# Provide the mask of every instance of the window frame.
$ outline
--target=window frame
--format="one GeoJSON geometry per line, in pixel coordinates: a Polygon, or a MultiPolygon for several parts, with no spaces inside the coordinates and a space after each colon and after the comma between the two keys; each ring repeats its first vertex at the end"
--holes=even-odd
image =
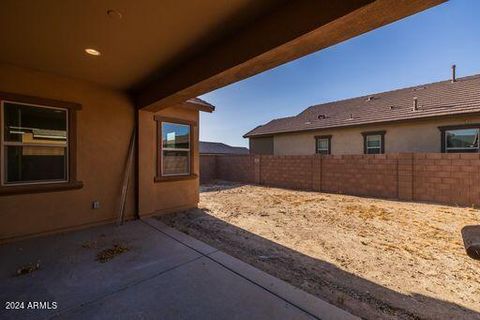
{"type": "Polygon", "coordinates": [[[384,130],[382,131],[372,131],[362,132],[363,138],[364,150],[364,154],[371,154],[369,153],[368,152],[367,141],[367,137],[370,136],[380,136],[380,153],[377,154],[384,154],[385,152],[385,137],[386,131],[384,130]]]}
{"type": "Polygon", "coordinates": [[[318,136],[315,136],[315,154],[328,155],[332,154],[331,153],[331,141],[332,135],[322,135],[318,136]],[[328,144],[327,153],[325,154],[319,152],[318,145],[319,140],[327,140],[328,144]]]}
{"type": "Polygon", "coordinates": [[[42,98],[16,94],[0,92],[0,168],[0,195],[6,195],[28,193],[48,192],[82,188],[84,183],[77,181],[76,141],[77,137],[76,130],[76,112],[81,110],[81,105],[76,103],[42,98]],[[66,110],[67,116],[67,135],[66,156],[66,180],[54,180],[6,183],[5,178],[5,146],[12,143],[4,143],[4,102],[41,108],[56,109],[66,110]]]}
{"type": "MultiPolygon", "coordinates": [[[[197,124],[196,122],[182,119],[166,117],[158,115],[155,115],[154,118],[157,124],[156,137],[157,135],[156,144],[156,171],[154,181],[155,182],[175,181],[184,180],[194,179],[198,177],[194,172],[194,160],[195,140],[197,124]],[[162,136],[163,138],[162,127],[163,123],[177,124],[182,125],[187,125],[190,127],[189,140],[190,145],[189,150],[189,174],[175,174],[163,175],[163,143],[162,136]]],[[[183,149],[182,149],[182,151],[188,151],[183,149]]]]}
{"type": "MultiPolygon", "coordinates": [[[[447,131],[451,131],[469,129],[477,129],[479,132],[479,139],[480,137],[480,123],[472,123],[474,124],[455,125],[445,126],[441,126],[437,128],[440,130],[441,138],[441,152],[443,153],[480,153],[480,142],[479,140],[479,145],[476,152],[472,151],[468,151],[464,152],[460,151],[451,151],[449,152],[447,146],[446,135],[447,131]]],[[[456,149],[459,150],[467,150],[465,149],[456,149]]],[[[473,150],[475,149],[470,149],[473,150]]]]}
{"type": "Polygon", "coordinates": [[[187,176],[191,174],[191,147],[192,146],[191,141],[191,133],[192,129],[191,125],[176,122],[162,121],[161,124],[161,138],[160,147],[162,151],[161,158],[160,169],[162,177],[179,176],[187,176]],[[189,148],[169,148],[164,147],[163,142],[163,125],[170,124],[172,125],[188,127],[188,134],[189,148]],[[186,152],[188,155],[188,171],[185,173],[171,174],[167,174],[163,171],[165,170],[164,165],[164,158],[163,151],[173,151],[186,152]]]}

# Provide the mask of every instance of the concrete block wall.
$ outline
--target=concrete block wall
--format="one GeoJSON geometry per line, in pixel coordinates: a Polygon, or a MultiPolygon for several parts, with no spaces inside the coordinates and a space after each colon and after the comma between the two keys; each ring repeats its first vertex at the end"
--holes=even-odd
{"type": "Polygon", "coordinates": [[[465,206],[480,205],[480,154],[404,153],[392,153],[380,155],[329,155],[293,156],[247,155],[232,156],[228,155],[217,155],[215,161],[201,155],[201,169],[203,161],[208,168],[208,177],[215,171],[215,179],[248,183],[303,190],[308,190],[414,201],[425,201],[465,206]]]}
{"type": "Polygon", "coordinates": [[[414,200],[413,195],[413,178],[414,158],[414,154],[410,153],[402,153],[397,155],[397,174],[398,198],[401,200],[414,200]]]}
{"type": "Polygon", "coordinates": [[[463,154],[414,154],[413,179],[413,198],[417,200],[456,204],[469,206],[480,204],[480,154],[476,153],[469,154],[465,153],[463,154]]]}
{"type": "Polygon", "coordinates": [[[312,184],[313,162],[313,156],[280,156],[266,155],[264,156],[260,156],[260,184],[265,185],[288,188],[306,190],[312,190],[312,184]]]}
{"type": "Polygon", "coordinates": [[[259,165],[259,163],[255,163],[255,156],[251,155],[216,155],[216,177],[223,180],[247,183],[259,183],[255,179],[255,165],[259,165]]]}
{"type": "Polygon", "coordinates": [[[216,161],[217,157],[214,155],[203,155],[201,156],[200,167],[200,183],[203,184],[211,182],[216,179],[216,161]]]}
{"type": "Polygon", "coordinates": [[[355,195],[372,196],[384,198],[397,198],[398,194],[397,163],[398,154],[384,155],[345,155],[333,156],[331,155],[322,157],[321,167],[322,173],[321,191],[335,193],[339,193],[355,195]]]}

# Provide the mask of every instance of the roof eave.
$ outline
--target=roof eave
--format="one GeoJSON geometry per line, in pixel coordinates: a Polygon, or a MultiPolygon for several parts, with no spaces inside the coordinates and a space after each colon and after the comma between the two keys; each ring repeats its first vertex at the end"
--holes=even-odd
{"type": "Polygon", "coordinates": [[[280,131],[272,132],[257,134],[251,134],[251,131],[243,136],[245,138],[253,138],[270,137],[276,135],[282,134],[295,133],[315,131],[322,131],[338,129],[342,128],[363,127],[373,125],[378,125],[394,123],[411,122],[419,120],[426,120],[440,118],[447,118],[463,116],[476,115],[480,114],[480,111],[476,111],[472,112],[458,113],[453,114],[443,115],[437,115],[420,117],[405,119],[385,120],[365,123],[347,124],[329,127],[318,128],[314,128],[295,130],[280,131]]]}
{"type": "Polygon", "coordinates": [[[183,105],[188,108],[194,108],[199,111],[211,113],[214,111],[215,111],[215,106],[205,101],[201,100],[197,98],[193,98],[186,101],[183,105]]]}

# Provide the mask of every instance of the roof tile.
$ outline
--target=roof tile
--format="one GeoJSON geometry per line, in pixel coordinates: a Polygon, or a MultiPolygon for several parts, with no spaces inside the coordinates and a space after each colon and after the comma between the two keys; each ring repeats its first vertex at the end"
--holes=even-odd
{"type": "Polygon", "coordinates": [[[364,96],[312,106],[306,109],[296,116],[277,119],[271,121],[248,132],[244,137],[251,137],[269,135],[280,133],[314,130],[387,122],[452,115],[476,113],[480,111],[480,74],[462,78],[458,78],[456,82],[444,81],[364,96]],[[414,100],[416,96],[418,103],[418,108],[414,111],[414,100]]]}

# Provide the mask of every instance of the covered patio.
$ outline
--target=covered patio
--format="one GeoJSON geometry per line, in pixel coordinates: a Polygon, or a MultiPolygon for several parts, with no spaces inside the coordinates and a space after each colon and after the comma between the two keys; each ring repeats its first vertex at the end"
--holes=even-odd
{"type": "Polygon", "coordinates": [[[171,230],[147,217],[197,208],[199,200],[199,111],[211,112],[216,108],[196,97],[440,4],[446,0],[410,0],[286,1],[282,0],[126,1],[25,1],[5,0],[0,3],[0,113],[0,261],[0,300],[4,306],[0,311],[0,318],[13,319],[65,318],[72,319],[212,319],[348,319],[352,316],[187,236],[171,230]],[[16,307],[21,301],[35,303],[33,309],[7,310],[6,305],[16,307]],[[117,229],[112,222],[133,220],[117,229]]]}
{"type": "Polygon", "coordinates": [[[49,236],[13,243],[0,247],[0,300],[4,306],[7,302],[25,302],[18,310],[1,309],[0,314],[1,319],[314,319],[358,319],[353,316],[325,302],[193,238],[168,227],[155,218],[130,222],[120,227],[108,225],[75,232],[49,236]],[[126,252],[100,261],[97,254],[116,245],[124,247],[126,252]],[[15,274],[18,268],[33,263],[36,270],[20,275],[15,274]],[[28,303],[39,302],[44,303],[43,307],[32,307],[28,303]]]}

